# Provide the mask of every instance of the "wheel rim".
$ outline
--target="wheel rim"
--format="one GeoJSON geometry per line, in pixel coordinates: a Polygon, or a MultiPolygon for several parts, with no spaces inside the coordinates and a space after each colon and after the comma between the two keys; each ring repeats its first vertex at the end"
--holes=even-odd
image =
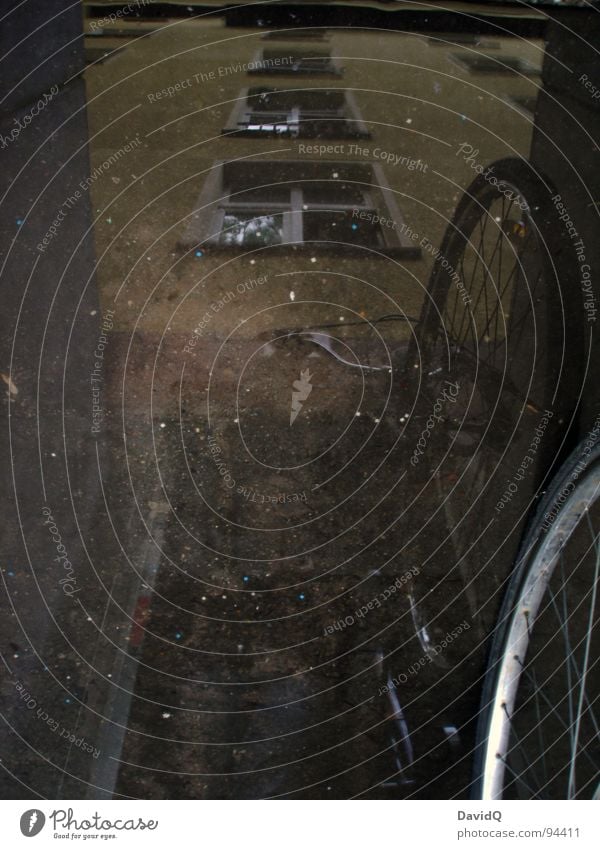
{"type": "Polygon", "coordinates": [[[594,471],[578,484],[549,528],[532,559],[512,615],[492,705],[483,768],[483,798],[598,798],[600,773],[600,666],[598,661],[600,554],[600,469],[594,471]]]}

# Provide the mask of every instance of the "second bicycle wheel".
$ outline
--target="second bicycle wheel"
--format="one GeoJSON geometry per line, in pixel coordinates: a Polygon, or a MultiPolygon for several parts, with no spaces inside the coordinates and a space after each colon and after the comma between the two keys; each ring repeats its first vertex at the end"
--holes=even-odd
{"type": "Polygon", "coordinates": [[[501,160],[490,167],[488,174],[477,177],[463,195],[436,257],[412,357],[428,373],[451,373],[471,386],[468,421],[489,422],[492,414],[510,420],[526,406],[541,411],[548,407],[568,413],[577,401],[573,377],[581,360],[582,310],[577,310],[579,293],[573,286],[578,271],[573,249],[560,225],[552,200],[553,190],[522,160],[501,160]]]}
{"type": "Polygon", "coordinates": [[[577,262],[573,245],[561,227],[552,199],[554,190],[522,160],[502,160],[474,180],[463,195],[437,252],[419,324],[409,354],[408,371],[419,376],[420,401],[413,425],[416,440],[448,381],[455,386],[455,400],[443,404],[443,423],[437,424],[417,468],[432,531],[422,546],[421,559],[445,575],[424,599],[422,614],[426,623],[440,622],[447,631],[466,618],[474,624],[457,648],[472,665],[474,677],[484,673],[488,638],[496,622],[504,587],[515,559],[530,506],[539,487],[554,462],[577,405],[585,319],[580,297],[577,262]],[[450,604],[448,586],[454,586],[450,604]]]}

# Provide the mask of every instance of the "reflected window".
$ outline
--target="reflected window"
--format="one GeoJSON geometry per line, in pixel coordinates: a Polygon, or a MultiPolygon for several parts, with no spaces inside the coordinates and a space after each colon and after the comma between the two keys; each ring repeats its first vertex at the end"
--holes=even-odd
{"type": "Polygon", "coordinates": [[[496,56],[488,56],[474,55],[466,53],[452,53],[452,59],[472,73],[478,74],[482,73],[519,75],[532,76],[541,74],[541,69],[536,67],[526,60],[519,57],[499,54],[496,56]]]}
{"type": "Polygon", "coordinates": [[[218,237],[218,244],[225,246],[239,246],[250,247],[279,244],[283,241],[284,233],[284,213],[273,215],[264,215],[259,211],[252,211],[248,210],[238,211],[225,209],[222,221],[222,229],[218,237]]]}
{"type": "Polygon", "coordinates": [[[351,93],[335,89],[297,90],[281,90],[265,87],[254,87],[242,90],[240,102],[233,111],[223,133],[244,136],[276,136],[310,138],[369,138],[370,134],[361,118],[355,99],[351,93]]]}
{"type": "Polygon", "coordinates": [[[330,51],[300,47],[286,49],[274,48],[265,48],[260,51],[248,73],[255,75],[265,74],[300,75],[328,75],[341,76],[341,70],[331,56],[330,51]]]}
{"type": "Polygon", "coordinates": [[[428,45],[434,47],[446,47],[449,45],[478,47],[488,49],[496,49],[500,47],[500,42],[485,37],[477,33],[440,33],[433,35],[425,36],[428,45]]]}
{"type": "Polygon", "coordinates": [[[321,248],[334,249],[334,242],[343,250],[367,247],[390,254],[399,252],[407,258],[419,258],[420,250],[405,235],[406,228],[392,192],[387,185],[381,168],[377,164],[324,161],[262,161],[216,163],[198,201],[198,209],[180,243],[182,247],[243,248],[278,245],[298,247],[309,242],[311,250],[321,248]]]}
{"type": "Polygon", "coordinates": [[[272,41],[276,40],[311,41],[328,41],[328,35],[326,30],[320,29],[290,29],[286,30],[276,30],[266,33],[262,37],[263,40],[272,41]]]}

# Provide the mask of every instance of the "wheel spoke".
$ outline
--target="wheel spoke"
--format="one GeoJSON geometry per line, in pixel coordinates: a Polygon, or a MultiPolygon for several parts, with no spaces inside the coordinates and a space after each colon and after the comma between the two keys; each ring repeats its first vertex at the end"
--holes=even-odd
{"type": "Polygon", "coordinates": [[[500,756],[499,758],[502,762],[505,770],[511,774],[512,778],[522,784],[525,788],[528,794],[528,798],[538,798],[538,791],[534,791],[524,780],[522,777],[522,774],[516,772],[508,762],[506,758],[500,756]]]}
{"type": "MultiPolygon", "coordinates": [[[[569,698],[569,724],[571,728],[574,724],[573,697],[574,688],[572,674],[573,671],[579,684],[581,677],[581,673],[575,658],[575,654],[570,641],[568,623],[569,617],[567,613],[566,588],[566,578],[564,572],[564,563],[561,559],[561,595],[563,599],[563,609],[562,616],[556,600],[556,596],[552,591],[550,586],[548,590],[555,613],[565,640],[566,657],[568,661],[567,668],[567,691],[569,698]]],[[[588,707],[589,717],[600,740],[600,729],[588,697],[586,693],[585,698],[588,707]]]]}
{"type": "MultiPolygon", "coordinates": [[[[556,708],[556,705],[552,703],[541,689],[539,692],[542,699],[545,702],[549,709],[547,716],[553,715],[564,729],[564,733],[571,739],[571,728],[556,708]]],[[[600,765],[594,759],[586,749],[581,752],[594,770],[599,771],[600,765]]],[[[533,688],[534,684],[534,680],[531,675],[530,671],[524,667],[523,674],[533,688]]],[[[514,732],[514,721],[511,719],[511,733],[514,732]]],[[[521,707],[528,705],[525,701],[521,707]]]]}
{"type": "Polygon", "coordinates": [[[535,673],[535,669],[532,672],[534,691],[536,714],[537,722],[536,727],[540,749],[542,762],[542,767],[544,778],[544,786],[546,786],[548,782],[548,777],[546,761],[546,747],[544,743],[542,728],[542,721],[540,709],[539,690],[535,673]]]}

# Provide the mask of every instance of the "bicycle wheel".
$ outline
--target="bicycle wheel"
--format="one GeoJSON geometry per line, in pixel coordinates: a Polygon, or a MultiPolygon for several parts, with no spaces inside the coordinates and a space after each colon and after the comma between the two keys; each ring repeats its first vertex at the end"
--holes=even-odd
{"type": "MultiPolygon", "coordinates": [[[[496,623],[501,587],[518,550],[528,506],[541,479],[555,459],[557,445],[577,402],[577,372],[581,373],[583,311],[580,306],[574,249],[561,230],[552,200],[553,190],[522,160],[502,160],[490,167],[491,176],[478,175],[461,198],[435,259],[417,333],[409,351],[408,372],[420,376],[421,396],[414,423],[417,434],[448,379],[459,387],[455,403],[444,405],[445,424],[434,431],[439,444],[428,449],[427,465],[420,461],[420,473],[434,478],[434,494],[445,522],[447,538],[439,556],[461,575],[469,603],[455,615],[476,615],[477,628],[471,634],[481,641],[496,623]],[[509,479],[529,452],[537,430],[542,433],[516,487],[509,479]],[[495,503],[509,485],[518,492],[509,493],[499,512],[495,503]]],[[[432,597],[429,606],[435,615],[435,601],[432,597]]]]}
{"type": "MultiPolygon", "coordinates": [[[[565,233],[561,228],[551,199],[553,191],[524,161],[508,159],[492,164],[489,176],[479,175],[465,192],[448,227],[434,265],[421,318],[417,343],[412,350],[414,360],[431,372],[436,368],[462,375],[476,387],[477,402],[488,411],[496,408],[500,392],[511,405],[528,403],[538,410],[556,402],[558,384],[567,389],[566,367],[571,375],[577,361],[579,333],[570,338],[569,332],[580,327],[583,319],[575,298],[563,288],[577,266],[565,233]]],[[[573,402],[573,392],[561,393],[563,408],[573,402]]]]}
{"type": "Polygon", "coordinates": [[[476,798],[490,799],[513,798],[600,798],[600,627],[600,445],[592,446],[600,434],[596,430],[588,440],[585,450],[580,449],[565,463],[541,505],[523,546],[507,593],[492,646],[480,717],[476,783],[476,798]]]}

